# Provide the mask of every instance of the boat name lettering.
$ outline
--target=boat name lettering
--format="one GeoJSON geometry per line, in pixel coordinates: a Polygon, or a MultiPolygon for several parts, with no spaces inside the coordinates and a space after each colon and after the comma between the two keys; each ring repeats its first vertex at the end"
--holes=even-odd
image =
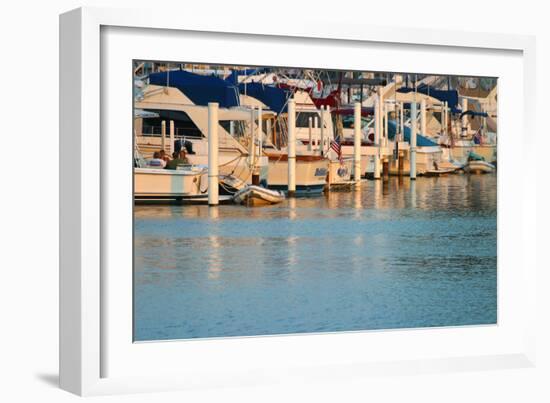
{"type": "Polygon", "coordinates": [[[326,176],[327,172],[327,169],[325,168],[317,168],[315,172],[315,176],[322,176],[322,177],[326,176]]]}

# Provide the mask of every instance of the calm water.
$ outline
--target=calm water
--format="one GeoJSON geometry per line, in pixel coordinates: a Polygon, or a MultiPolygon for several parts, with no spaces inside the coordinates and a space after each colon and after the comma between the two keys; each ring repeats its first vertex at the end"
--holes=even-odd
{"type": "Polygon", "coordinates": [[[205,206],[138,206],[135,210],[135,335],[137,341],[207,337],[255,335],[497,323],[496,175],[457,176],[442,178],[420,178],[415,182],[393,178],[386,186],[380,181],[364,181],[360,192],[332,192],[329,196],[312,199],[294,199],[273,207],[249,208],[231,205],[212,208],[205,206]]]}

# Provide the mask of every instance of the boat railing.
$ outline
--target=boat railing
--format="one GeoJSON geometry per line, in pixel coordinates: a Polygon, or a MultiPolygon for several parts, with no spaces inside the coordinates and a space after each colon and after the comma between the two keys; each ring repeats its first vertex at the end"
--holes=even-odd
{"type": "MultiPolygon", "coordinates": [[[[157,137],[162,137],[162,126],[146,126],[142,128],[141,134],[142,136],[157,137]]],[[[202,137],[198,133],[194,133],[193,129],[178,127],[174,128],[174,135],[177,137],[202,137]]],[[[165,133],[165,137],[169,137],[169,133],[165,133]]]]}

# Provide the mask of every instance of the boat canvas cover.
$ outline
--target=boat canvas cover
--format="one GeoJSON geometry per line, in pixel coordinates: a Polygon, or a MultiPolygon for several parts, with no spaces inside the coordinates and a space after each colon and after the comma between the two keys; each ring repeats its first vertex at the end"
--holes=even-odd
{"type": "MultiPolygon", "coordinates": [[[[431,140],[421,134],[417,134],[417,146],[422,147],[438,147],[438,144],[431,140]]],[[[397,125],[395,120],[388,120],[388,138],[392,141],[395,137],[397,125]]],[[[410,127],[405,126],[404,131],[405,131],[404,136],[404,140],[410,143],[411,130],[410,127]]]]}
{"type": "Polygon", "coordinates": [[[217,102],[220,107],[228,108],[232,107],[239,106],[239,99],[237,87],[228,82],[217,77],[196,74],[181,70],[174,70],[174,71],[154,73],[149,75],[149,83],[154,85],[174,87],[178,89],[186,95],[195,105],[207,106],[209,102],[217,102]]]}
{"type": "Polygon", "coordinates": [[[234,85],[237,85],[239,80],[239,76],[248,76],[262,73],[268,69],[262,68],[249,68],[251,69],[237,70],[232,70],[230,74],[224,80],[234,85]]]}
{"type": "Polygon", "coordinates": [[[260,83],[250,83],[244,84],[242,83],[238,85],[240,93],[257,99],[269,107],[270,110],[278,114],[287,112],[287,106],[288,92],[285,90],[277,87],[265,85],[260,83]]]}
{"type": "MultiPolygon", "coordinates": [[[[459,104],[459,96],[457,90],[441,90],[435,89],[427,85],[421,85],[416,88],[417,92],[437,99],[442,102],[446,101],[451,110],[452,113],[459,113],[463,111],[458,108],[459,104]]],[[[397,92],[404,93],[414,92],[416,90],[412,88],[405,87],[397,90],[397,92]]]]}

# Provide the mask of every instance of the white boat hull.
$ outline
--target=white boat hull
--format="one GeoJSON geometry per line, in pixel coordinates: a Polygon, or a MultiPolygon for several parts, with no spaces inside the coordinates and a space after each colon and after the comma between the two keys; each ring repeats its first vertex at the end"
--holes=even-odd
{"type": "Polygon", "coordinates": [[[233,201],[238,204],[243,204],[249,206],[257,206],[275,204],[282,202],[285,198],[284,193],[280,191],[268,189],[259,186],[251,185],[237,192],[233,197],[233,201]]]}
{"type": "MultiPolygon", "coordinates": [[[[417,175],[429,174],[429,172],[441,169],[442,158],[442,150],[438,147],[417,147],[416,160],[416,171],[417,175]]],[[[407,151],[403,157],[403,166],[401,175],[410,175],[410,151],[407,151]]],[[[398,161],[394,160],[392,155],[389,170],[391,175],[399,175],[399,170],[398,161]]]]}
{"type": "MultiPolygon", "coordinates": [[[[296,196],[321,195],[327,182],[328,166],[329,161],[324,158],[309,156],[297,156],[296,161],[296,196]]],[[[288,162],[286,154],[269,154],[268,187],[271,189],[281,190],[286,192],[288,188],[288,162]]]]}
{"type": "Polygon", "coordinates": [[[469,161],[465,167],[464,166],[464,171],[468,173],[475,174],[493,173],[495,170],[495,166],[485,161],[469,161]]]}
{"type": "Polygon", "coordinates": [[[352,178],[353,166],[353,159],[343,159],[341,163],[339,160],[331,161],[329,163],[329,169],[328,182],[329,186],[336,186],[344,184],[349,184],[352,178]]]}
{"type": "Polygon", "coordinates": [[[199,169],[195,171],[189,170],[172,170],[164,169],[134,168],[134,195],[136,199],[177,199],[202,197],[207,194],[208,184],[207,169],[199,169]]]}

